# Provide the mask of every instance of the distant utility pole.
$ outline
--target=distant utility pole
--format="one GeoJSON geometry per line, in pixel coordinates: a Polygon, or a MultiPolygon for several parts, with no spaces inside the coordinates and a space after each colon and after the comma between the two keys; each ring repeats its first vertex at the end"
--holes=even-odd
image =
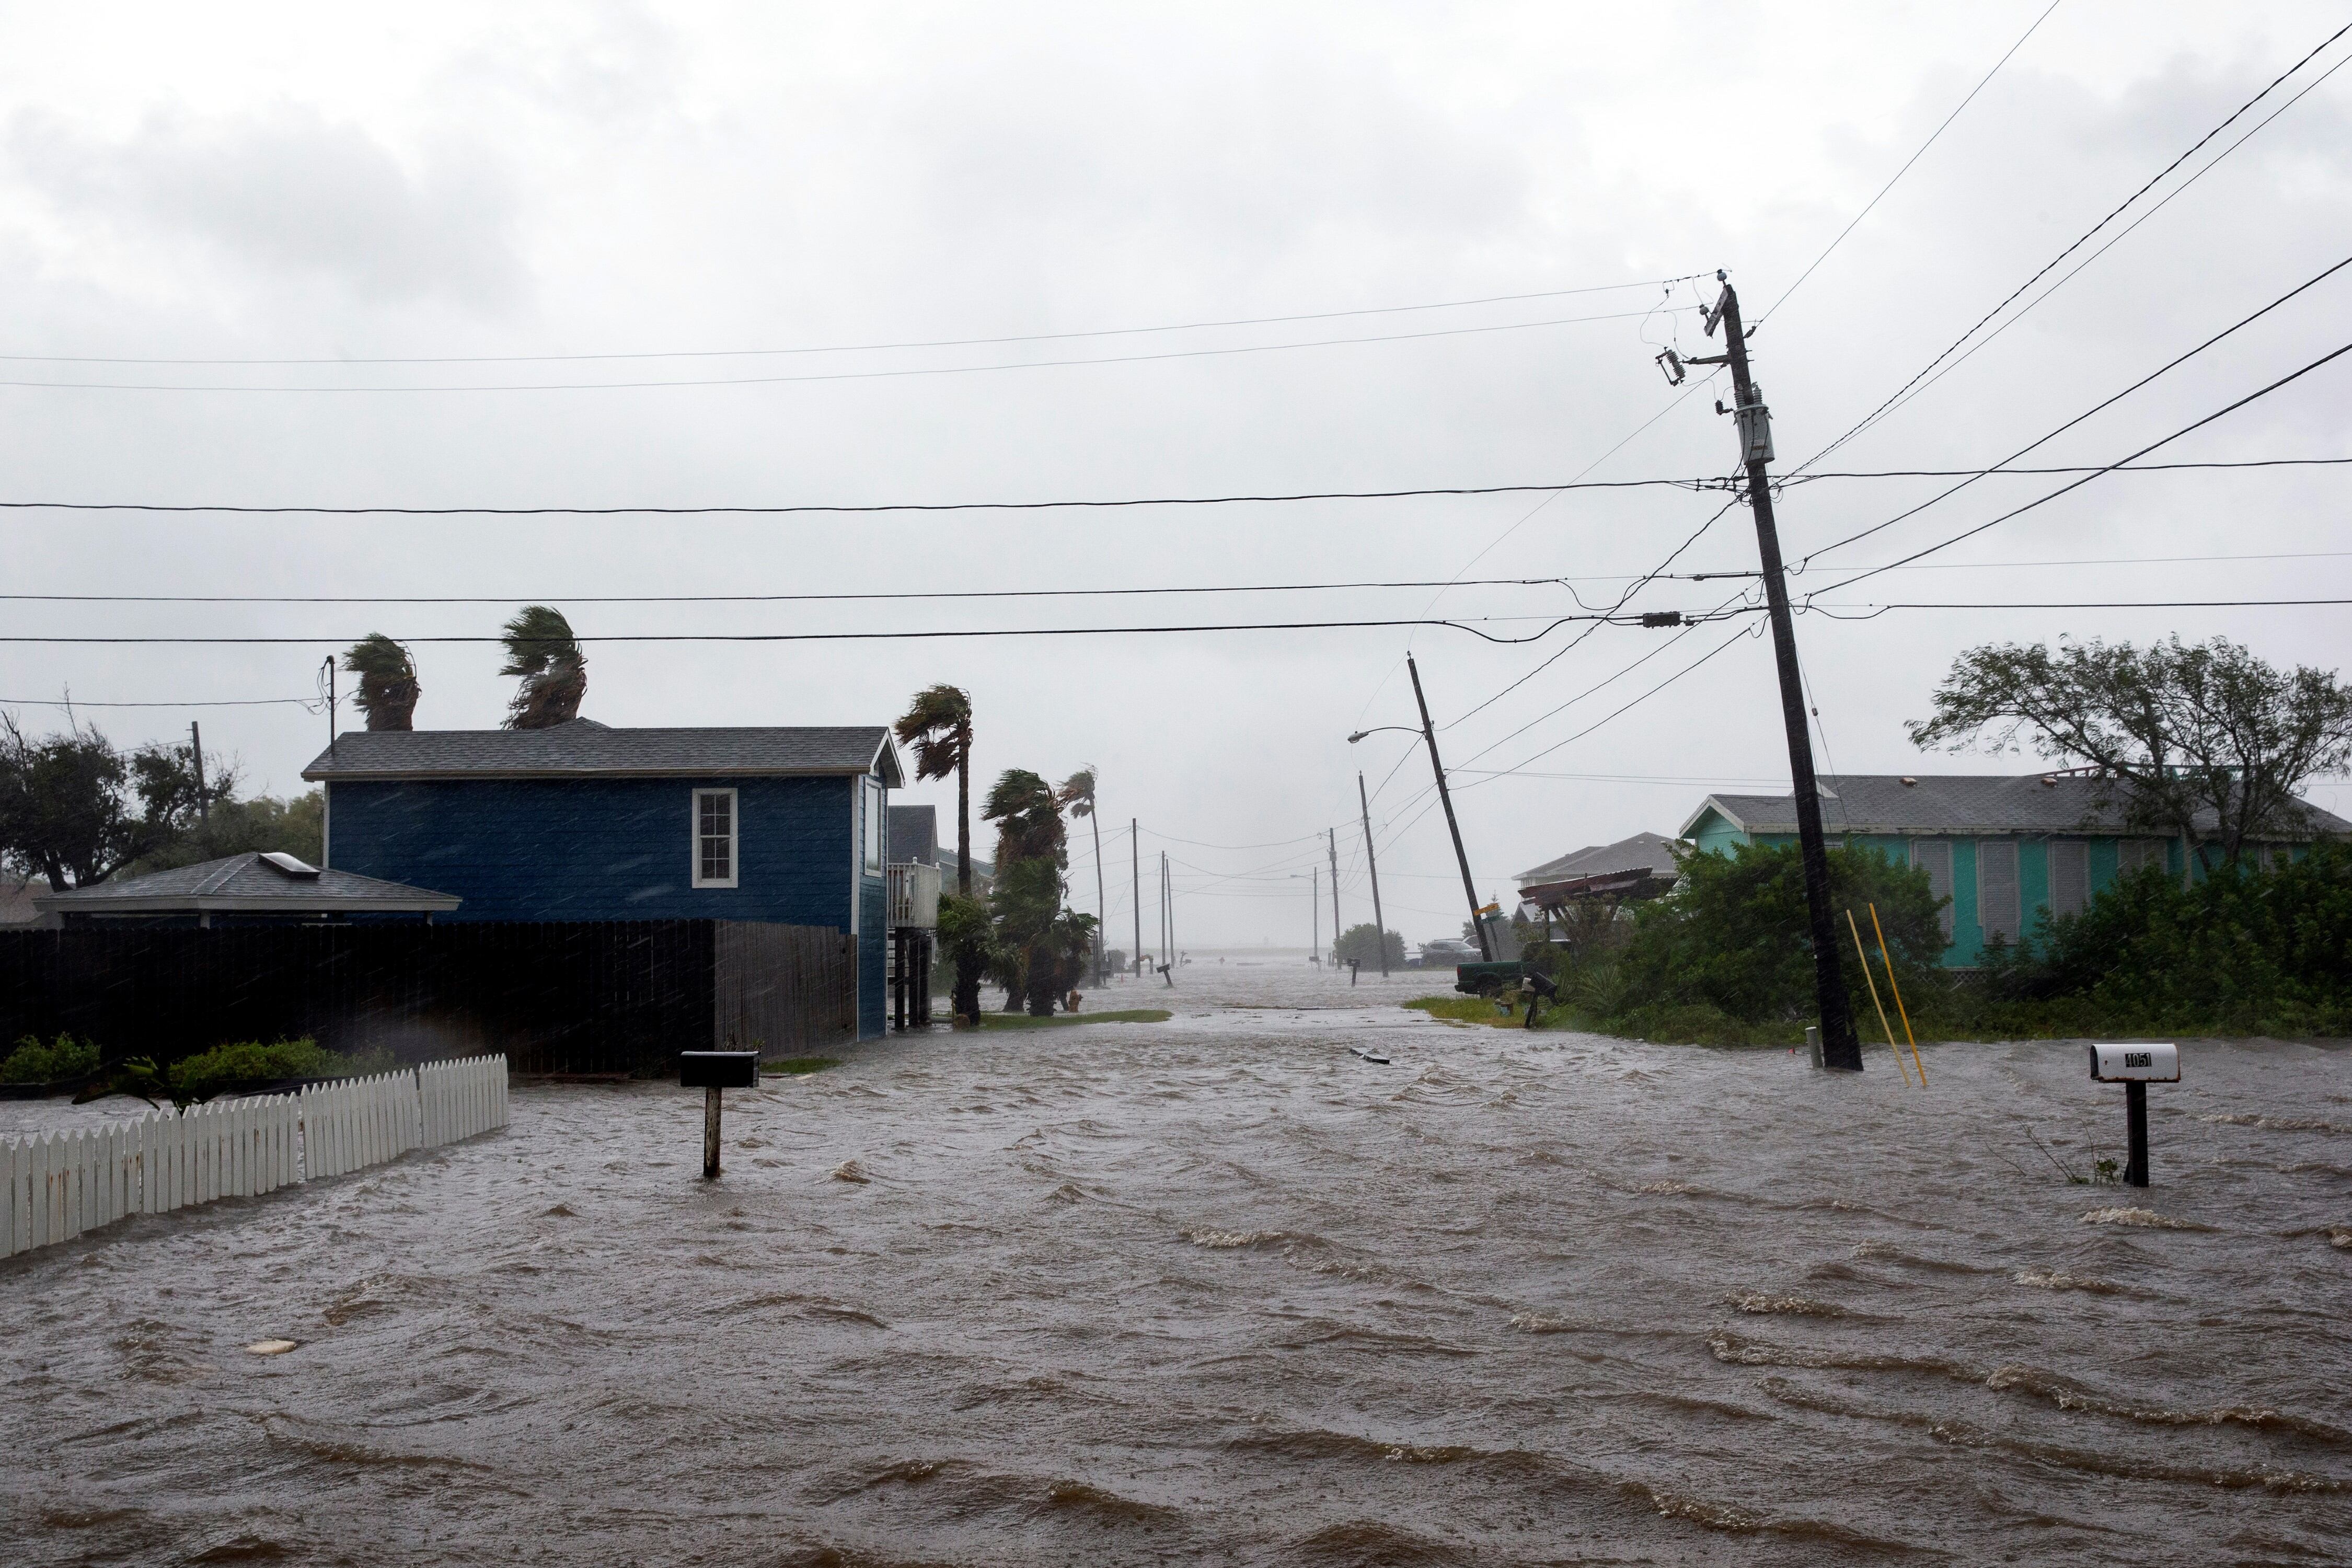
{"type": "Polygon", "coordinates": [[[199,727],[196,721],[191,721],[191,745],[194,773],[200,819],[208,822],[208,795],[205,780],[199,727]]]}
{"type": "Polygon", "coordinates": [[[1092,827],[1097,876],[1098,918],[1095,937],[1094,986],[1099,990],[1105,982],[1108,932],[1108,911],[1106,874],[1102,858],[1099,827],[1099,813],[1089,793],[1087,806],[1092,827]]]}
{"type": "Polygon", "coordinates": [[[1336,967],[1339,961],[1338,945],[1343,933],[1339,899],[1339,872],[1336,858],[1336,828],[1328,828],[1327,835],[1331,877],[1331,897],[1334,912],[1334,945],[1331,955],[1336,967]]]}
{"type": "Polygon", "coordinates": [[[1719,323],[1725,329],[1727,350],[1722,355],[1691,359],[1688,363],[1727,363],[1733,376],[1738,426],[1748,494],[1755,518],[1790,757],[1809,915],[1824,1067],[1860,1071],[1864,1063],[1850,1015],[1833,918],[1819,796],[1784,570],[1771,502],[1768,465],[1773,456],[1768,408],[1751,377],[1736,292],[1718,270],[1723,288],[1717,305],[1704,315],[1705,330],[1711,338],[1719,323]]]}
{"type": "Polygon", "coordinates": [[[1139,865],[1139,837],[1136,818],[1130,818],[1131,876],[1131,893],[1133,904],[1134,937],[1133,963],[1139,980],[1144,970],[1144,960],[1141,951],[1140,930],[1139,865]]]}
{"type": "Polygon", "coordinates": [[[1370,871],[1381,973],[1385,978],[1389,973],[1385,942],[1386,930],[1381,907],[1373,843],[1369,825],[1369,808],[1362,773],[1359,773],[1360,804],[1368,866],[1370,871]]]}
{"type": "Polygon", "coordinates": [[[1436,785],[1451,835],[1471,916],[1471,922],[1484,960],[1491,962],[1494,957],[1491,942],[1483,918],[1460,835],[1426,702],[1412,657],[1408,653],[1408,666],[1422,721],[1423,731],[1435,775],[1436,785]]]}

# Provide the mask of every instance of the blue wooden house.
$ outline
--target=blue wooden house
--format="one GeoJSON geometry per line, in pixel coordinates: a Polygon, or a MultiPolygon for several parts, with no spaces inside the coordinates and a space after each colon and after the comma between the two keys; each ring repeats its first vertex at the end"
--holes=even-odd
{"type": "Polygon", "coordinates": [[[887,963],[887,792],[904,783],[898,756],[887,728],[618,728],[576,720],[541,730],[351,731],[341,734],[301,775],[324,786],[328,867],[456,895],[463,901],[443,922],[714,920],[835,928],[854,937],[859,1037],[884,1032],[887,963]]]}
{"type": "MultiPolygon", "coordinates": [[[[2193,875],[2194,855],[2179,837],[2145,837],[2129,829],[2114,784],[2077,773],[2015,775],[1840,775],[1819,779],[1824,831],[1831,847],[1872,847],[1894,861],[1924,869],[1942,908],[1946,967],[1973,967],[1996,936],[2010,945],[2032,941],[2051,916],[2078,913],[2121,874],[2158,866],[2176,877],[2193,875]]],[[[1685,823],[1679,835],[1703,850],[1727,854],[1736,844],[1783,845],[1796,841],[1794,795],[1710,795],[1685,823]]],[[[2299,835],[2255,847],[2260,856],[2300,857],[2315,837],[2352,833],[2352,824],[2305,804],[2306,826],[2299,835]]]]}

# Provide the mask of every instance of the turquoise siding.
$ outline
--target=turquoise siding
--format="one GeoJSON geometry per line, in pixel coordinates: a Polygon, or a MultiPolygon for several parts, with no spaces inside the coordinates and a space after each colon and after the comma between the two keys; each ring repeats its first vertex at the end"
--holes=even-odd
{"type": "MultiPolygon", "coordinates": [[[[1980,963],[1987,945],[1979,907],[1978,842],[1988,836],[1939,839],[1951,845],[1953,940],[1941,959],[1946,967],[1970,968],[1980,963]]],[[[2017,835],[2020,897],[2025,942],[2032,942],[2047,929],[2052,891],[2049,835],[2017,835]]],[[[1702,851],[1727,855],[1737,844],[1752,842],[1775,848],[1797,842],[1794,834],[1748,835],[1711,811],[1689,837],[1702,851]]],[[[2088,843],[2089,894],[2095,897],[2113,884],[2120,872],[2120,837],[2089,837],[2088,843]]],[[[1920,840],[1909,836],[1856,835],[1841,840],[1848,849],[1870,849],[1898,865],[1910,864],[1910,845],[1920,840]]],[[[2182,845],[2175,838],[2166,844],[2168,873],[2179,876],[2183,862],[2182,845]]],[[[2294,846],[2292,852],[2297,859],[2308,853],[2307,846],[2294,846]]],[[[1826,836],[1840,842],[1834,831],[1826,836]]]]}

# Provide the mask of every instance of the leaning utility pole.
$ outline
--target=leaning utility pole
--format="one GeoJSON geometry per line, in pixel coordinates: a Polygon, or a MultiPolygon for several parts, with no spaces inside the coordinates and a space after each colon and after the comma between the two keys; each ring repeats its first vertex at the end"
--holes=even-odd
{"type": "Polygon", "coordinates": [[[1385,942],[1386,931],[1381,908],[1372,837],[1369,826],[1369,806],[1362,774],[1359,772],[1360,806],[1375,913],[1375,925],[1382,976],[1387,977],[1389,971],[1385,942]]]}
{"type": "Polygon", "coordinates": [[[1494,954],[1467,862],[1432,724],[1414,661],[1409,652],[1407,661],[1439,794],[1454,845],[1471,915],[1471,924],[1478,942],[1483,960],[1492,962],[1494,954]]]}
{"type": "Polygon", "coordinates": [[[1332,953],[1335,968],[1339,961],[1338,945],[1343,933],[1339,899],[1339,872],[1336,858],[1336,828],[1327,829],[1327,842],[1328,849],[1331,877],[1331,897],[1334,912],[1334,945],[1332,953]]]}
{"type": "Polygon", "coordinates": [[[1136,818],[1130,818],[1131,876],[1131,893],[1133,904],[1134,937],[1133,963],[1139,980],[1144,972],[1144,958],[1141,951],[1140,931],[1139,870],[1139,838],[1136,818]]]}
{"type": "Polygon", "coordinates": [[[1733,377],[1737,419],[1748,495],[1754,513],[1789,751],[1812,948],[1824,1067],[1860,1071],[1864,1064],[1849,1010],[1834,924],[1820,804],[1785,575],[1773,512],[1768,464],[1773,457],[1769,412],[1751,377],[1736,293],[1718,269],[1723,290],[1716,306],[1703,317],[1707,336],[1721,323],[1726,332],[1727,353],[1685,363],[1728,364],[1733,377]]]}
{"type": "Polygon", "coordinates": [[[1106,873],[1102,858],[1099,827],[1099,813],[1090,795],[1087,804],[1092,827],[1097,878],[1097,898],[1098,918],[1094,944],[1094,986],[1099,990],[1105,983],[1108,931],[1108,911],[1106,873]]]}
{"type": "Polygon", "coordinates": [[[191,748],[194,775],[200,819],[208,821],[209,806],[198,722],[191,721],[191,748]]]}

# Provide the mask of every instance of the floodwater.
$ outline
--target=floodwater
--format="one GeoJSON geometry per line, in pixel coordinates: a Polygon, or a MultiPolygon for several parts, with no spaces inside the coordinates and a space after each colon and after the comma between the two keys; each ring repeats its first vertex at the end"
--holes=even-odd
{"type": "MultiPolygon", "coordinates": [[[[1346,985],[1283,966],[1193,965],[1181,988],[1116,986],[1088,1005],[1174,1005],[1171,1022],[901,1039],[859,1047],[837,1068],[729,1099],[724,1178],[699,1183],[699,1097],[660,1086],[519,1088],[510,1131],[331,1182],[142,1219],[0,1264],[7,1385],[0,1433],[0,1531],[12,1563],[2322,1563],[2352,1558],[2352,1064],[2344,1049],[2273,1042],[2187,1045],[2183,1084],[2152,1089],[2154,1189],[2071,1184],[2055,1168],[2121,1154],[2121,1090],[2090,1085],[2077,1045],[1929,1047],[1927,1089],[1907,1088],[1882,1048],[1861,1077],[1818,1075],[1784,1052],[1716,1052],[1441,1024],[1393,1007],[1423,977],[1346,985]],[[266,1360],[241,1347],[274,1336],[299,1347],[266,1360]]],[[[92,1113],[10,1106],[12,1121],[92,1113]]]]}

